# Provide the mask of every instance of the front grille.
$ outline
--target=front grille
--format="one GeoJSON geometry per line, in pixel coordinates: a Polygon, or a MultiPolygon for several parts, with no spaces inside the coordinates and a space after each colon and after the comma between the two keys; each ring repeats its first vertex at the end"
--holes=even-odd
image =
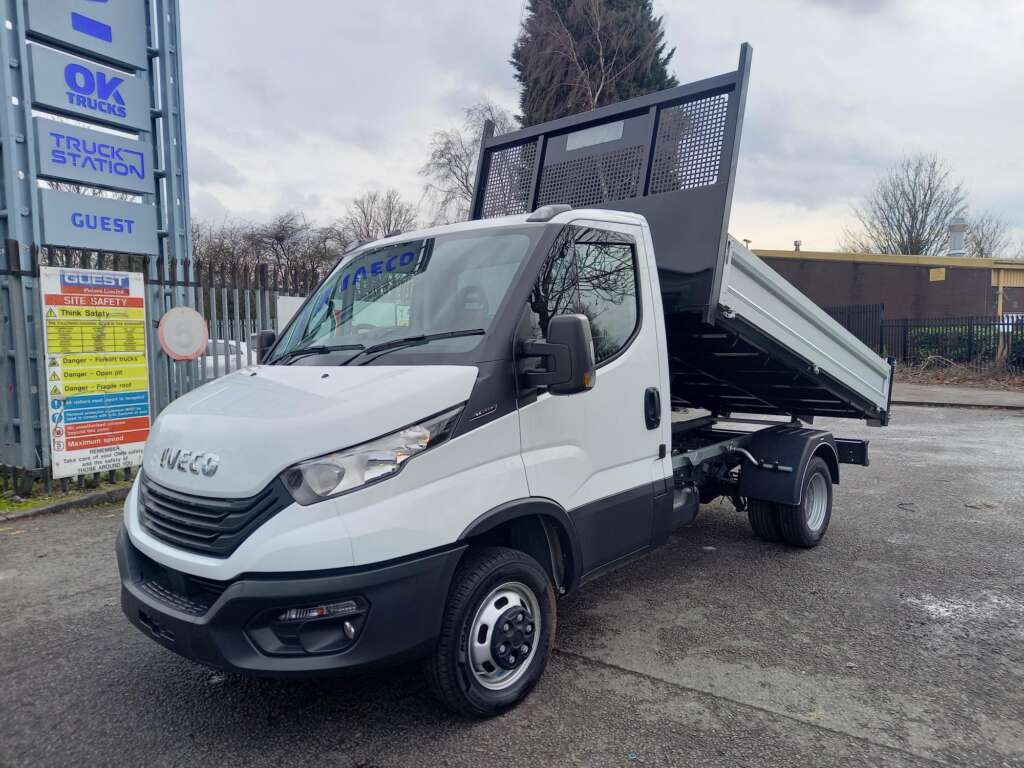
{"type": "Polygon", "coordinates": [[[138,584],[143,591],[163,603],[181,612],[198,617],[205,615],[210,608],[231,583],[198,577],[168,568],[151,559],[136,549],[134,553],[138,569],[138,584]]]}
{"type": "Polygon", "coordinates": [[[209,610],[210,604],[189,598],[155,581],[146,581],[141,584],[141,589],[162,602],[182,612],[195,616],[202,616],[209,610]]]}
{"type": "Polygon", "coordinates": [[[174,491],[155,483],[143,474],[140,480],[139,507],[141,523],[153,536],[180,548],[216,557],[228,557],[258,526],[293,502],[280,480],[276,480],[254,496],[241,499],[227,499],[197,496],[174,491]]]}

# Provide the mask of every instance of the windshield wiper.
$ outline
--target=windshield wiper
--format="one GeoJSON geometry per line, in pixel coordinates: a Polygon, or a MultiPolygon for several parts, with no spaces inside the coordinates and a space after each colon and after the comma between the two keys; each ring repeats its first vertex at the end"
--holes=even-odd
{"type": "Polygon", "coordinates": [[[484,335],[486,331],[480,328],[472,329],[413,335],[379,343],[361,350],[355,355],[351,357],[343,364],[348,365],[361,356],[376,355],[370,358],[359,364],[365,365],[383,354],[399,349],[426,344],[432,341],[437,340],[480,335],[484,335]]]}
{"type": "Polygon", "coordinates": [[[313,355],[325,354],[337,351],[356,350],[365,351],[365,346],[361,344],[347,344],[345,345],[316,345],[295,349],[287,352],[272,362],[275,364],[290,361],[303,357],[313,355]]]}

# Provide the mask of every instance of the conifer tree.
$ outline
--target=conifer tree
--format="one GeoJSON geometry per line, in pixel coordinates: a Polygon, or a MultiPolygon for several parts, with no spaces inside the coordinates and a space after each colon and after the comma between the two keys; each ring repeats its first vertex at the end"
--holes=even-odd
{"type": "Polygon", "coordinates": [[[652,0],[528,0],[527,15],[513,50],[511,61],[521,88],[520,103],[522,125],[527,126],[588,110],[676,85],[677,81],[667,68],[676,49],[666,49],[662,19],[654,15],[652,0]]]}

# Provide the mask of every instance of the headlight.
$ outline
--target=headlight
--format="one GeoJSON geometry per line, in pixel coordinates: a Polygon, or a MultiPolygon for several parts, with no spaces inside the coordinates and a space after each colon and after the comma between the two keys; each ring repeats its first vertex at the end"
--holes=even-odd
{"type": "Polygon", "coordinates": [[[341,451],[299,463],[282,473],[281,479],[296,502],[302,505],[309,505],[394,475],[400,470],[404,463],[417,454],[446,440],[450,435],[462,410],[460,406],[387,436],[341,451]]]}

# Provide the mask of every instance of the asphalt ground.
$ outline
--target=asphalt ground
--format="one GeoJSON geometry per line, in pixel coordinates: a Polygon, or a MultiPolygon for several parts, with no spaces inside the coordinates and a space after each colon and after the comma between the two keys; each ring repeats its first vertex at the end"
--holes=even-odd
{"type": "Polygon", "coordinates": [[[848,422],[830,425],[840,435],[872,437],[870,468],[845,467],[827,540],[815,550],[799,551],[760,543],[728,503],[715,503],[654,554],[588,586],[561,602],[555,654],[539,686],[524,704],[495,721],[469,722],[438,709],[414,665],[356,679],[292,682],[247,680],[195,666],[158,646],[129,625],[120,612],[113,544],[121,513],[115,508],[71,512],[0,524],[0,765],[7,766],[327,766],[527,766],[572,765],[773,766],[1024,765],[1024,412],[899,407],[893,426],[879,431],[848,422]]]}

